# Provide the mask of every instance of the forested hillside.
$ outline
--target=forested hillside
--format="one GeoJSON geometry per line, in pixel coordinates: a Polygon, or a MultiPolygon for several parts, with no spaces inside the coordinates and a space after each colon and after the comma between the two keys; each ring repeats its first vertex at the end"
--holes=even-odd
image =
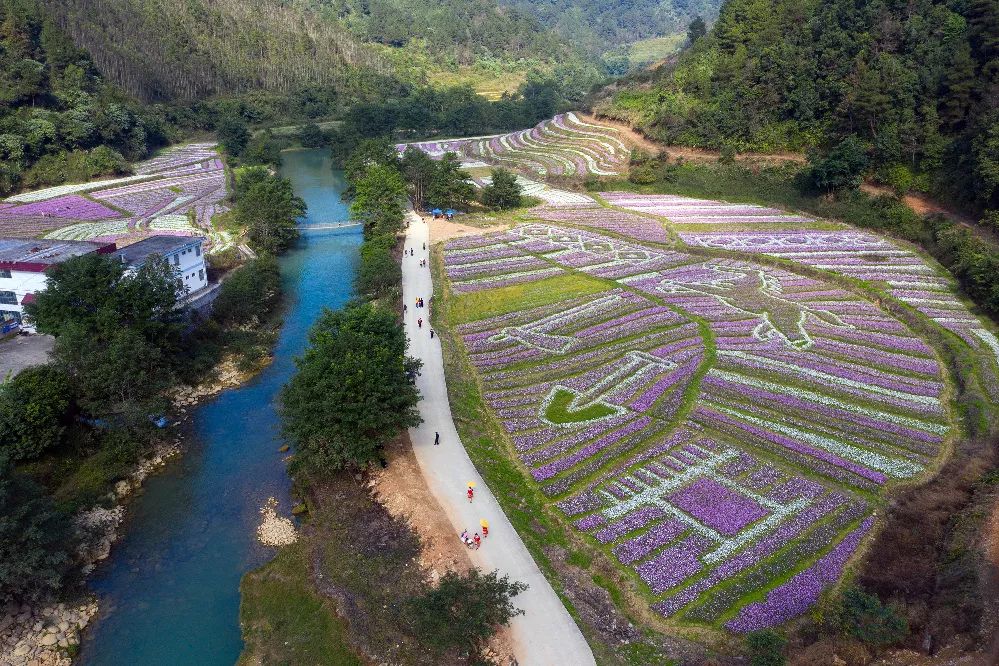
{"type": "Polygon", "coordinates": [[[335,86],[346,91],[363,84],[365,79],[389,74],[390,66],[355,40],[336,23],[307,10],[301,3],[255,2],[248,0],[190,0],[182,3],[169,0],[41,0],[61,26],[82,47],[89,51],[105,76],[143,100],[192,99],[218,93],[264,89],[288,91],[305,86],[335,86]]]}
{"type": "Polygon", "coordinates": [[[617,88],[597,108],[605,114],[628,120],[650,136],[669,143],[740,150],[801,150],[818,146],[826,149],[842,145],[844,154],[859,150],[871,171],[884,182],[903,189],[919,189],[948,197],[974,209],[999,207],[999,4],[992,0],[826,0],[822,2],[728,0],[709,34],[687,51],[676,65],[662,68],[648,80],[617,88]]]}
{"type": "Polygon", "coordinates": [[[616,2],[607,2],[600,0],[500,0],[505,4],[531,12],[566,40],[598,53],[610,47],[650,38],[685,32],[690,22],[698,16],[709,19],[717,14],[721,0],[623,0],[616,2]]]}
{"type": "Polygon", "coordinates": [[[423,68],[470,65],[482,59],[541,64],[574,59],[573,50],[528,14],[498,5],[495,0],[364,0],[259,0],[40,0],[81,48],[86,48],[108,78],[143,100],[191,100],[207,96],[261,90],[288,92],[309,88],[335,89],[344,100],[391,85],[397,78],[416,83],[425,72],[406,66],[405,54],[420,57],[423,68]]]}
{"type": "Polygon", "coordinates": [[[154,111],[135,104],[104,82],[87,54],[77,48],[31,0],[0,0],[0,197],[21,186],[29,187],[72,180],[81,181],[100,175],[121,172],[128,168],[127,160],[139,159],[149,148],[166,142],[167,125],[154,111]]]}
{"type": "Polygon", "coordinates": [[[523,58],[549,59],[566,55],[569,51],[566,45],[545,29],[527,12],[499,5],[493,0],[313,0],[315,6],[322,8],[326,16],[343,21],[360,40],[394,47],[415,46],[441,57],[452,58],[462,64],[471,64],[483,56],[512,60],[523,58]]]}

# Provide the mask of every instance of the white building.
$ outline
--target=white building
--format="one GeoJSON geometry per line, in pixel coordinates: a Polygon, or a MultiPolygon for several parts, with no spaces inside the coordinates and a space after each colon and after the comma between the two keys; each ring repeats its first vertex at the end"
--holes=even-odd
{"type": "Polygon", "coordinates": [[[132,270],[139,269],[152,255],[157,255],[165,259],[174,269],[183,282],[187,295],[192,295],[207,287],[208,283],[203,249],[204,237],[196,237],[159,235],[150,237],[115,251],[115,255],[132,270]]]}
{"type": "Polygon", "coordinates": [[[35,294],[45,289],[47,285],[46,270],[71,258],[92,253],[109,254],[117,249],[114,243],[99,243],[76,241],[0,238],[0,320],[21,322],[24,306],[32,301],[35,294]]]}
{"type": "Polygon", "coordinates": [[[13,321],[21,322],[24,306],[33,300],[34,295],[47,287],[46,271],[53,266],[75,257],[92,253],[113,255],[134,271],[155,254],[166,259],[181,279],[188,296],[195,294],[208,286],[203,249],[204,237],[164,236],[151,237],[120,249],[113,243],[99,243],[80,241],[0,238],[0,325],[13,321]]]}

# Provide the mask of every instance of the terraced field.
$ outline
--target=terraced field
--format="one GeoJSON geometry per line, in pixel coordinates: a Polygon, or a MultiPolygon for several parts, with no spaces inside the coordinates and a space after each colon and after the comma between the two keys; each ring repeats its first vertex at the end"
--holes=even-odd
{"type": "Polygon", "coordinates": [[[116,179],[54,187],[16,195],[0,204],[0,235],[18,237],[41,237],[68,240],[114,241],[123,246],[152,234],[201,235],[208,237],[211,252],[232,245],[228,233],[215,230],[211,223],[212,215],[225,210],[226,180],[222,162],[213,144],[189,144],[168,150],[156,157],[135,165],[135,175],[116,179]]]}
{"type": "Polygon", "coordinates": [[[544,121],[533,128],[502,135],[402,144],[396,147],[401,151],[411,144],[436,158],[447,152],[455,152],[469,160],[505,167],[536,177],[559,176],[584,177],[588,175],[606,176],[619,175],[626,172],[631,150],[622,139],[618,130],[609,126],[587,122],[570,112],[544,121]]]}
{"type": "Polygon", "coordinates": [[[949,375],[934,344],[872,297],[865,284],[900,298],[977,349],[983,376],[995,373],[995,334],[953,295],[951,283],[917,252],[867,233],[772,209],[669,197],[604,194],[612,209],[596,203],[536,207],[536,222],[520,224],[507,231],[452,240],[443,248],[449,318],[481,385],[483,397],[503,429],[528,483],[536,484],[572,528],[615,560],[655,611],[675,622],[741,633],[782,623],[803,614],[837,580],[876,524],[876,514],[896,485],[928,478],[942,462],[948,438],[956,436],[949,375]],[[793,262],[778,266],[753,260],[764,252],[793,262]],[[853,284],[834,273],[864,280],[853,284]]]}

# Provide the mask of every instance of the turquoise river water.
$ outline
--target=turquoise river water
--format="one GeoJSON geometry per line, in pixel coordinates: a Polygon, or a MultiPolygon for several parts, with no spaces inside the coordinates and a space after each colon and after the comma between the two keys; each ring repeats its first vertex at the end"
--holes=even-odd
{"type": "MultiPolygon", "coordinates": [[[[276,401],[279,392],[294,370],[293,359],[305,349],[308,330],[324,307],[337,308],[350,298],[361,233],[353,229],[307,232],[297,247],[281,259],[287,308],[272,364],[246,385],[225,392],[199,407],[191,417],[187,451],[162,473],[147,480],[140,496],[129,505],[124,537],[113,548],[111,556],[99,566],[89,583],[100,599],[100,615],[83,640],[80,663],[87,665],[225,665],[234,663],[242,649],[238,617],[240,577],[269,559],[274,551],[257,543],[255,534],[260,508],[270,496],[280,500],[279,514],[290,512],[289,481],[282,459],[276,401]]],[[[347,219],[347,209],[340,196],[345,186],[341,173],[332,171],[326,149],[285,152],[282,171],[308,205],[308,224],[347,219]]]]}

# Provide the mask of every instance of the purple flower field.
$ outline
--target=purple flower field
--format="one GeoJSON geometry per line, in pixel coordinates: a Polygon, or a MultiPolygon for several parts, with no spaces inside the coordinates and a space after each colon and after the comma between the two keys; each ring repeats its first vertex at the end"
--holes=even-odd
{"type": "MultiPolygon", "coordinates": [[[[605,291],[458,325],[470,363],[480,376],[483,395],[507,434],[529,477],[570,522],[630,572],[656,611],[673,619],[741,632],[779,624],[805,612],[839,577],[873,522],[868,493],[883,494],[896,483],[914,480],[938,462],[951,429],[945,374],[931,345],[874,303],[832,283],[751,262],[759,248],[871,254],[893,252],[890,242],[862,232],[788,231],[732,234],[716,243],[711,234],[681,234],[687,242],[747,252],[746,259],[712,259],[643,243],[661,239],[640,231],[639,216],[601,217],[609,209],[586,207],[533,211],[549,221],[523,224],[498,234],[450,241],[445,248],[445,263],[454,296],[495,285],[478,277],[531,280],[536,266],[577,271],[611,281],[605,291]],[[752,589],[767,593],[763,602],[739,606],[752,589]],[[562,220],[587,231],[549,223],[562,220]]],[[[658,196],[654,204],[620,195],[613,205],[640,208],[684,207],[702,219],[709,208],[727,217],[775,217],[782,213],[759,208],[740,212],[729,206],[658,196]]],[[[912,298],[931,297],[913,288],[912,298]]]]}
{"type": "MultiPolygon", "coordinates": [[[[211,226],[211,216],[225,211],[226,183],[223,164],[213,144],[190,144],[169,149],[158,156],[135,165],[136,177],[80,186],[61,186],[19,196],[26,202],[0,205],[0,235],[28,237],[50,234],[55,238],[71,238],[77,240],[139,240],[157,228],[157,219],[163,216],[193,214],[196,225],[204,229],[210,245],[221,237],[211,226]]],[[[196,228],[188,227],[184,229],[172,229],[173,233],[192,234],[196,228]]]]}

